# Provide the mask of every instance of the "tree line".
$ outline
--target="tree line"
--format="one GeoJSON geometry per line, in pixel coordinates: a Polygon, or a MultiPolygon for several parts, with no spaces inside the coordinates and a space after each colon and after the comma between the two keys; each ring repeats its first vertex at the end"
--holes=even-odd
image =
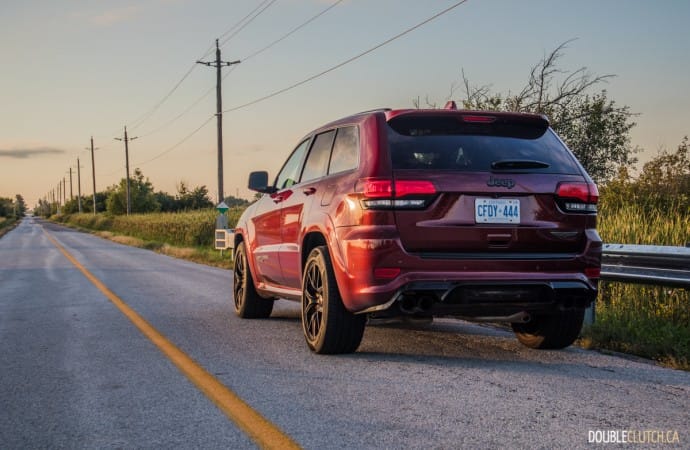
{"type": "Polygon", "coordinates": [[[17,194],[14,199],[4,197],[0,197],[0,217],[7,219],[17,219],[25,216],[27,209],[24,199],[21,195],[17,194]]]}
{"type": "MultiPolygon", "coordinates": [[[[130,179],[130,211],[135,214],[158,212],[177,212],[207,209],[214,207],[214,203],[210,200],[207,187],[204,185],[191,188],[182,180],[177,185],[177,192],[173,195],[163,191],[155,191],[153,184],[143,173],[140,168],[136,168],[133,175],[130,179]]],[[[127,199],[126,194],[127,180],[123,177],[118,184],[109,187],[104,191],[96,193],[96,212],[114,215],[121,215],[126,214],[127,199]]],[[[79,212],[79,198],[74,198],[66,201],[62,206],[41,199],[35,210],[38,214],[49,216],[56,213],[67,214],[73,214],[79,212]]],[[[93,213],[93,196],[84,196],[81,200],[82,213],[93,213]]],[[[249,201],[230,196],[225,199],[227,206],[248,206],[249,201]]]]}

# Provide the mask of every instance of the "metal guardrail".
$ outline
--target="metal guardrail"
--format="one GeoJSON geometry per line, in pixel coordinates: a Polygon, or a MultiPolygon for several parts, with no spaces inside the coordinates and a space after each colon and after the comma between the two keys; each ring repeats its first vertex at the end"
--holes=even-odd
{"type": "MultiPolygon", "coordinates": [[[[617,281],[621,282],[674,287],[690,289],[690,247],[655,246],[647,245],[604,244],[602,258],[601,279],[605,281],[617,281]]],[[[596,315],[595,303],[586,310],[585,317],[585,323],[589,325],[594,323],[596,315]]]]}
{"type": "Polygon", "coordinates": [[[682,247],[614,244],[605,244],[603,248],[601,276],[603,280],[676,287],[690,288],[690,248],[682,247]]]}

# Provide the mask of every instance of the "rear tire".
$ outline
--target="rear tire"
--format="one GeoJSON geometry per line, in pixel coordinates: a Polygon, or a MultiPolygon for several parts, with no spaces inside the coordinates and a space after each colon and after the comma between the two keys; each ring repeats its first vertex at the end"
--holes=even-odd
{"type": "Polygon", "coordinates": [[[263,318],[269,317],[272,311],[274,303],[274,299],[263,299],[257,292],[254,286],[252,274],[249,266],[244,242],[240,242],[235,251],[235,264],[233,272],[234,286],[233,284],[234,305],[237,316],[248,319],[263,318]]]}
{"type": "Polygon", "coordinates": [[[554,314],[532,316],[532,319],[526,323],[512,323],[512,328],[519,342],[530,348],[537,349],[561,349],[570,346],[577,338],[582,328],[584,317],[584,309],[576,309],[578,310],[559,311],[554,314]]]}
{"type": "Polygon", "coordinates": [[[303,330],[307,344],[311,350],[318,354],[333,354],[350,353],[355,352],[361,342],[365,328],[366,316],[353,314],[344,307],[337,285],[328,250],[326,246],[321,246],[313,249],[307,260],[303,274],[302,287],[302,320],[303,330]]]}

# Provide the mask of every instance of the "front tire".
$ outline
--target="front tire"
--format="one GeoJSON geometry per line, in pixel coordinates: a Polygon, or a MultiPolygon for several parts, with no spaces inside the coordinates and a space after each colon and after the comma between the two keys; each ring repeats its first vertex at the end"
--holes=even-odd
{"type": "Polygon", "coordinates": [[[313,249],[307,260],[303,274],[302,287],[302,320],[303,330],[307,344],[311,350],[318,354],[331,354],[352,353],[358,348],[363,336],[366,318],[364,315],[355,315],[345,309],[337,285],[328,250],[326,246],[321,246],[313,249]]]}
{"type": "Polygon", "coordinates": [[[254,286],[252,274],[249,266],[244,242],[240,242],[235,251],[235,261],[233,273],[233,277],[234,283],[233,288],[235,312],[239,317],[248,319],[263,318],[269,317],[273,308],[274,300],[262,298],[257,292],[254,286]]]}
{"type": "Polygon", "coordinates": [[[584,309],[577,309],[575,310],[559,311],[554,314],[532,316],[532,319],[526,323],[513,323],[512,327],[519,342],[530,348],[537,349],[561,349],[570,346],[577,338],[582,328],[584,317],[584,309]]]}

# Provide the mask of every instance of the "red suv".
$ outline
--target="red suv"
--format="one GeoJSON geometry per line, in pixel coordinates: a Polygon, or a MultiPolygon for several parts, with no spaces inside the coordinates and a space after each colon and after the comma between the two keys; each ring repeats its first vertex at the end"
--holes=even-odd
{"type": "Polygon", "coordinates": [[[267,172],[252,172],[248,188],[265,194],[245,211],[235,229],[234,303],[237,314],[244,318],[268,318],[277,297],[301,302],[303,332],[309,347],[318,354],[355,352],[361,342],[367,317],[423,317],[446,316],[478,321],[510,321],[519,341],[531,348],[562,348],[571,345],[580,332],[585,308],[596,298],[602,246],[596,227],[598,189],[543,115],[456,110],[452,104],[444,110],[387,109],[365,112],[332,122],[308,134],[297,145],[271,184],[267,172]]]}

